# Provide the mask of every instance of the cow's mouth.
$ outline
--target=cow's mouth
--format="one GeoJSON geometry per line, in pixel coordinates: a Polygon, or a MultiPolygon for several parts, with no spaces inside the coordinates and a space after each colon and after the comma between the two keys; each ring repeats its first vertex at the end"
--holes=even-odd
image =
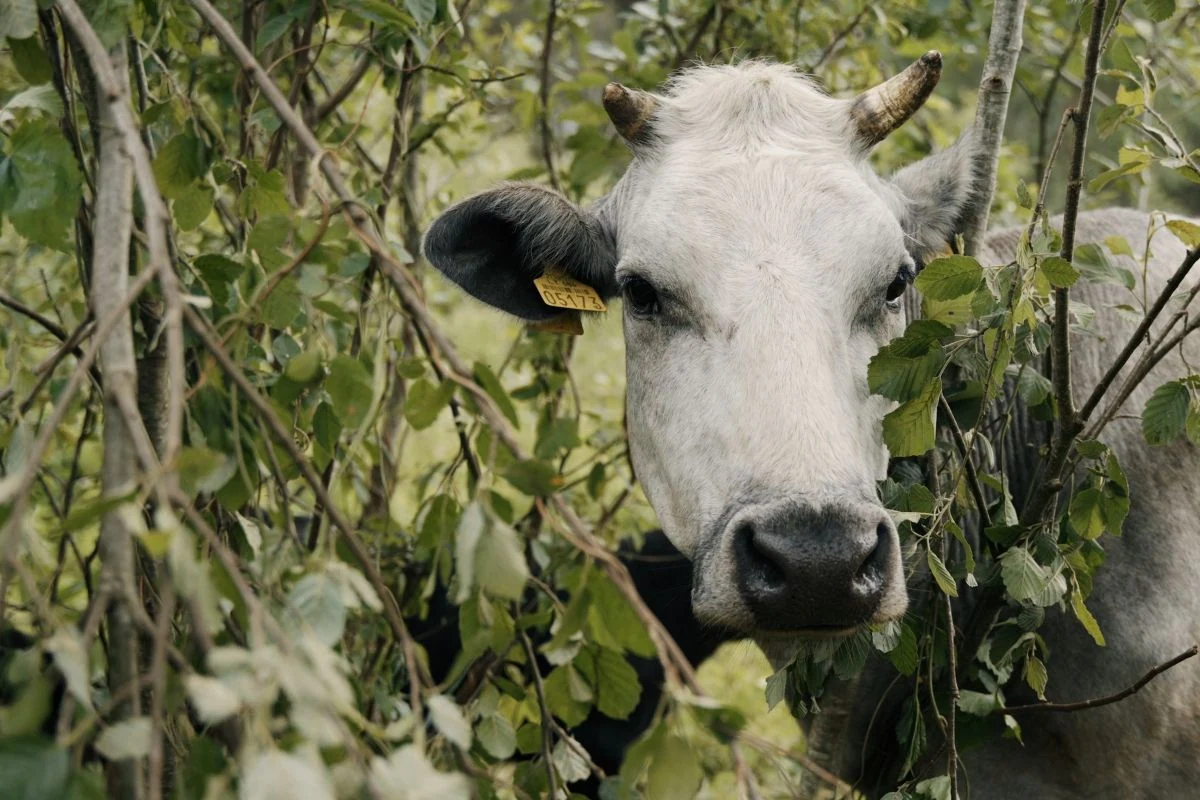
{"type": "Polygon", "coordinates": [[[759,629],[754,631],[753,636],[756,640],[794,640],[798,639],[815,640],[829,640],[846,638],[854,635],[864,628],[864,625],[847,626],[816,626],[794,629],[759,629]]]}

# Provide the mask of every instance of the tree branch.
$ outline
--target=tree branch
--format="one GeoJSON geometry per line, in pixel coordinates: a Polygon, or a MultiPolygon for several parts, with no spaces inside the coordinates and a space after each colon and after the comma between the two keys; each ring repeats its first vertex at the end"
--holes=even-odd
{"type": "Polygon", "coordinates": [[[1138,692],[1157,676],[1200,653],[1200,647],[1193,645],[1192,647],[1171,659],[1152,668],[1131,686],[1108,696],[1073,703],[1055,703],[1047,702],[997,708],[995,713],[1009,714],[1028,711],[1074,712],[1103,706],[1118,702],[1138,692]]]}
{"type": "Polygon", "coordinates": [[[997,0],[994,9],[988,45],[988,53],[980,83],[975,121],[975,133],[978,143],[977,190],[970,214],[963,226],[967,254],[975,252],[983,240],[995,188],[999,158],[1016,67],[1022,44],[1022,29],[1027,0],[997,0]]]}

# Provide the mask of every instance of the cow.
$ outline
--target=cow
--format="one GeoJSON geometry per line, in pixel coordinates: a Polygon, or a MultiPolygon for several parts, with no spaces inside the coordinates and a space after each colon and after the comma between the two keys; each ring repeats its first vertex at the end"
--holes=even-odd
{"type": "MultiPolygon", "coordinates": [[[[940,76],[941,57],[931,51],[898,75],[852,99],[831,98],[789,65],[760,61],[686,68],[656,94],[609,84],[603,106],[632,151],[632,162],[610,193],[586,209],[541,186],[513,182],[460,201],[435,221],[423,241],[427,261],[468,294],[512,316],[539,323],[562,312],[545,304],[533,281],[550,269],[622,304],[629,449],[639,479],[668,539],[692,561],[691,606],[700,622],[755,640],[776,668],[787,664],[804,639],[837,637],[900,618],[910,606],[897,529],[876,492],[890,461],[880,431],[889,402],[867,390],[868,360],[906,326],[905,295],[922,264],[945,250],[973,208],[981,156],[977,138],[968,131],[954,145],[883,178],[868,163],[869,152],[919,108],[940,76]]],[[[1108,640],[1100,650],[1068,612],[1049,608],[1043,631],[1051,646],[1050,687],[1061,702],[1106,695],[1200,639],[1200,585],[1191,574],[1200,559],[1200,450],[1187,442],[1149,449],[1136,422],[1119,416],[1102,435],[1126,468],[1134,493],[1122,538],[1111,540],[1089,604],[1108,640]]],[[[1116,798],[1192,796],[1200,778],[1200,670],[1180,667],[1120,703],[1075,714],[1030,714],[1022,718],[1024,744],[997,736],[960,754],[971,797],[1116,798]]],[[[893,736],[894,724],[872,720],[895,673],[879,659],[849,688],[845,730],[833,758],[836,769],[870,795],[886,790],[890,767],[876,741],[893,736]]],[[[1095,336],[1076,336],[1070,354],[1078,403],[1090,391],[1134,327],[1108,307],[1122,301],[1115,287],[1080,284],[1071,297],[1096,308],[1095,336]]],[[[1076,241],[1098,242],[1115,235],[1140,244],[1152,228],[1145,213],[1110,209],[1080,214],[1076,241]]],[[[1037,472],[1041,435],[1023,413],[1007,435],[1015,499],[1037,472]]],[[[1146,267],[1128,262],[1153,298],[1186,252],[1168,233],[1156,233],[1146,267]]],[[[1125,412],[1137,414],[1153,388],[1200,361],[1194,341],[1163,360],[1127,401],[1125,412]]],[[[989,233],[979,255],[984,264],[1014,261],[1019,229],[989,233]]]]}

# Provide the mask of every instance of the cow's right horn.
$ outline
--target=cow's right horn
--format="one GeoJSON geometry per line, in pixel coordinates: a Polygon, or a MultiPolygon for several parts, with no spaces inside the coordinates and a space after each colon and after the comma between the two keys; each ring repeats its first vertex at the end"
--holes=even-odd
{"type": "Polygon", "coordinates": [[[609,83],[605,88],[603,94],[603,104],[606,111],[620,135],[628,141],[633,142],[643,138],[649,129],[648,123],[657,105],[657,100],[652,94],[638,90],[625,87],[618,83],[609,83]]]}
{"type": "Polygon", "coordinates": [[[920,108],[931,93],[939,80],[942,68],[942,56],[937,50],[931,50],[900,73],[857,96],[852,102],[850,112],[860,144],[868,148],[878,143],[907,120],[920,108]]]}

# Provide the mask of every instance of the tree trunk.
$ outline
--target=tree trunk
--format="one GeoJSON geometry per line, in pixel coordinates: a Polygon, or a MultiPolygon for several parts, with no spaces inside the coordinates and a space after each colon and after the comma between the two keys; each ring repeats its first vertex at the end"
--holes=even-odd
{"type": "MultiPolygon", "coordinates": [[[[94,212],[95,230],[92,263],[91,302],[94,319],[102,319],[123,302],[128,290],[129,260],[133,207],[132,201],[133,165],[109,103],[98,102],[96,111],[99,128],[98,173],[94,212]]],[[[117,509],[103,516],[98,547],[101,564],[101,590],[107,598],[108,674],[109,691],[115,695],[137,680],[140,667],[138,639],[129,604],[136,597],[133,533],[117,509]]],[[[121,394],[137,395],[137,376],[132,325],[128,319],[117,325],[101,346],[99,361],[104,380],[103,451],[102,483],[105,496],[123,495],[135,486],[137,465],[132,433],[117,401],[121,394]]],[[[139,800],[145,795],[140,760],[132,759],[110,763],[108,783],[112,797],[139,800]]],[[[113,711],[111,722],[123,721],[140,713],[140,692],[132,691],[113,711]]],[[[128,95],[126,58],[123,42],[109,53],[115,73],[123,79],[122,93],[128,95]]]]}

